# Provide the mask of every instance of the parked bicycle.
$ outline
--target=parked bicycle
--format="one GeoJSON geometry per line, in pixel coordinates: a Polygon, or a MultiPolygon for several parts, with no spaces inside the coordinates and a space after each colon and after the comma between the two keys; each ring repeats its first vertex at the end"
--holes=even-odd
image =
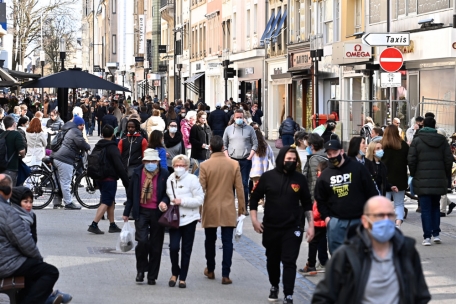
{"type": "MultiPolygon", "coordinates": [[[[53,164],[53,159],[50,157],[46,157],[42,159],[42,165],[32,167],[31,173],[24,183],[24,186],[30,188],[34,195],[33,205],[33,209],[43,209],[51,203],[56,195],[61,194],[59,183],[58,169],[53,164]]],[[[71,185],[71,194],[75,196],[80,205],[89,209],[95,209],[99,207],[100,203],[100,192],[92,179],[87,176],[87,153],[84,153],[80,159],[75,163],[73,171],[73,177],[71,185]]]]}

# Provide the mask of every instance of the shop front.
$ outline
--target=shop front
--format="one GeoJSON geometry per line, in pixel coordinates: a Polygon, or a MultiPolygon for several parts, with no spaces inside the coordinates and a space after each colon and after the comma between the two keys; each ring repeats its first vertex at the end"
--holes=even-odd
{"type": "Polygon", "coordinates": [[[200,97],[205,98],[205,86],[206,88],[205,73],[206,67],[203,61],[198,61],[196,62],[192,62],[191,65],[190,76],[183,82],[185,86],[186,90],[186,98],[195,101],[200,97]]]}
{"type": "Polygon", "coordinates": [[[264,70],[264,57],[253,60],[235,62],[235,66],[237,67],[238,75],[238,102],[250,102],[251,104],[258,103],[260,110],[263,106],[262,97],[262,81],[264,70]]]}
{"type": "Polygon", "coordinates": [[[268,62],[268,73],[269,77],[268,81],[269,83],[267,112],[265,113],[267,124],[266,132],[269,139],[274,140],[279,137],[279,129],[281,124],[290,113],[291,109],[290,108],[289,99],[292,81],[292,73],[287,72],[288,66],[287,60],[284,58],[279,60],[272,60],[268,62]]]}
{"type": "Polygon", "coordinates": [[[216,103],[219,102],[223,103],[224,99],[223,69],[219,61],[206,62],[207,69],[206,70],[206,82],[207,84],[205,94],[205,100],[206,104],[210,106],[212,111],[215,107],[216,103]]]}

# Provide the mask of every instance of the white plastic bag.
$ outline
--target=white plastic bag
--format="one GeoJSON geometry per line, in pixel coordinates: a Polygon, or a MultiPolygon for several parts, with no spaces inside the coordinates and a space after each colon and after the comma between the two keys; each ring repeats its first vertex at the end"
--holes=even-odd
{"type": "Polygon", "coordinates": [[[127,252],[135,248],[135,241],[134,237],[135,231],[128,222],[125,222],[116,244],[116,250],[119,251],[123,252],[127,252]]]}
{"type": "Polygon", "coordinates": [[[235,240],[238,241],[242,235],[243,231],[243,221],[246,216],[244,215],[240,215],[237,220],[237,224],[235,234],[235,240]]]}

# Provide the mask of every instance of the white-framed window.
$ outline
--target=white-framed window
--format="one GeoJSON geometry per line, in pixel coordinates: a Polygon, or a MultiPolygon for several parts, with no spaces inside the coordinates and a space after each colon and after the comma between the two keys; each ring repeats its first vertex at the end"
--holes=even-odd
{"type": "Polygon", "coordinates": [[[362,22],[362,0],[355,0],[355,12],[354,29],[354,33],[356,33],[361,32],[362,22]]]}
{"type": "Polygon", "coordinates": [[[248,9],[246,15],[246,37],[249,38],[250,36],[250,9],[248,9]]]}
{"type": "Polygon", "coordinates": [[[254,6],[253,15],[253,20],[254,18],[253,23],[254,21],[253,26],[253,33],[254,35],[257,34],[257,13],[258,13],[257,9],[257,5],[255,2],[254,6]]]}
{"type": "Polygon", "coordinates": [[[324,25],[323,23],[324,30],[323,35],[324,33],[324,42],[328,44],[333,42],[334,40],[334,0],[326,0],[324,3],[324,15],[323,13],[324,19],[323,18],[324,25]]]}
{"type": "Polygon", "coordinates": [[[113,34],[112,37],[112,54],[116,54],[117,50],[117,39],[116,34],[113,34]]]}
{"type": "Polygon", "coordinates": [[[341,12],[340,11],[341,6],[340,2],[342,2],[339,0],[335,0],[334,9],[334,42],[340,41],[340,27],[341,29],[340,16],[341,12]]]}
{"type": "Polygon", "coordinates": [[[117,2],[117,0],[112,0],[112,14],[116,14],[117,2]]]}
{"type": "Polygon", "coordinates": [[[237,14],[235,13],[233,13],[232,25],[231,27],[232,35],[232,39],[236,39],[236,34],[237,18],[237,14]]]}

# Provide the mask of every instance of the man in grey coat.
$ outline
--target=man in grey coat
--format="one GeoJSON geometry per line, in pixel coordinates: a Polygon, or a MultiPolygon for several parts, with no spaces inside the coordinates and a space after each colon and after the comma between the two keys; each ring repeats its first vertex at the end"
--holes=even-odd
{"type": "Polygon", "coordinates": [[[252,165],[252,159],[258,147],[258,141],[254,129],[245,123],[244,118],[244,110],[236,110],[234,114],[234,123],[226,128],[223,137],[223,142],[225,150],[224,152],[226,156],[238,162],[240,167],[244,191],[245,203],[245,214],[248,215],[247,206],[248,205],[249,189],[248,185],[250,172],[252,165]]]}
{"type": "Polygon", "coordinates": [[[12,178],[5,174],[0,174],[0,274],[0,278],[4,278],[12,276],[21,276],[25,277],[25,287],[20,293],[21,303],[44,303],[52,293],[53,287],[59,276],[58,270],[55,266],[45,263],[31,235],[24,225],[18,213],[8,202],[12,194],[12,178]]]}

